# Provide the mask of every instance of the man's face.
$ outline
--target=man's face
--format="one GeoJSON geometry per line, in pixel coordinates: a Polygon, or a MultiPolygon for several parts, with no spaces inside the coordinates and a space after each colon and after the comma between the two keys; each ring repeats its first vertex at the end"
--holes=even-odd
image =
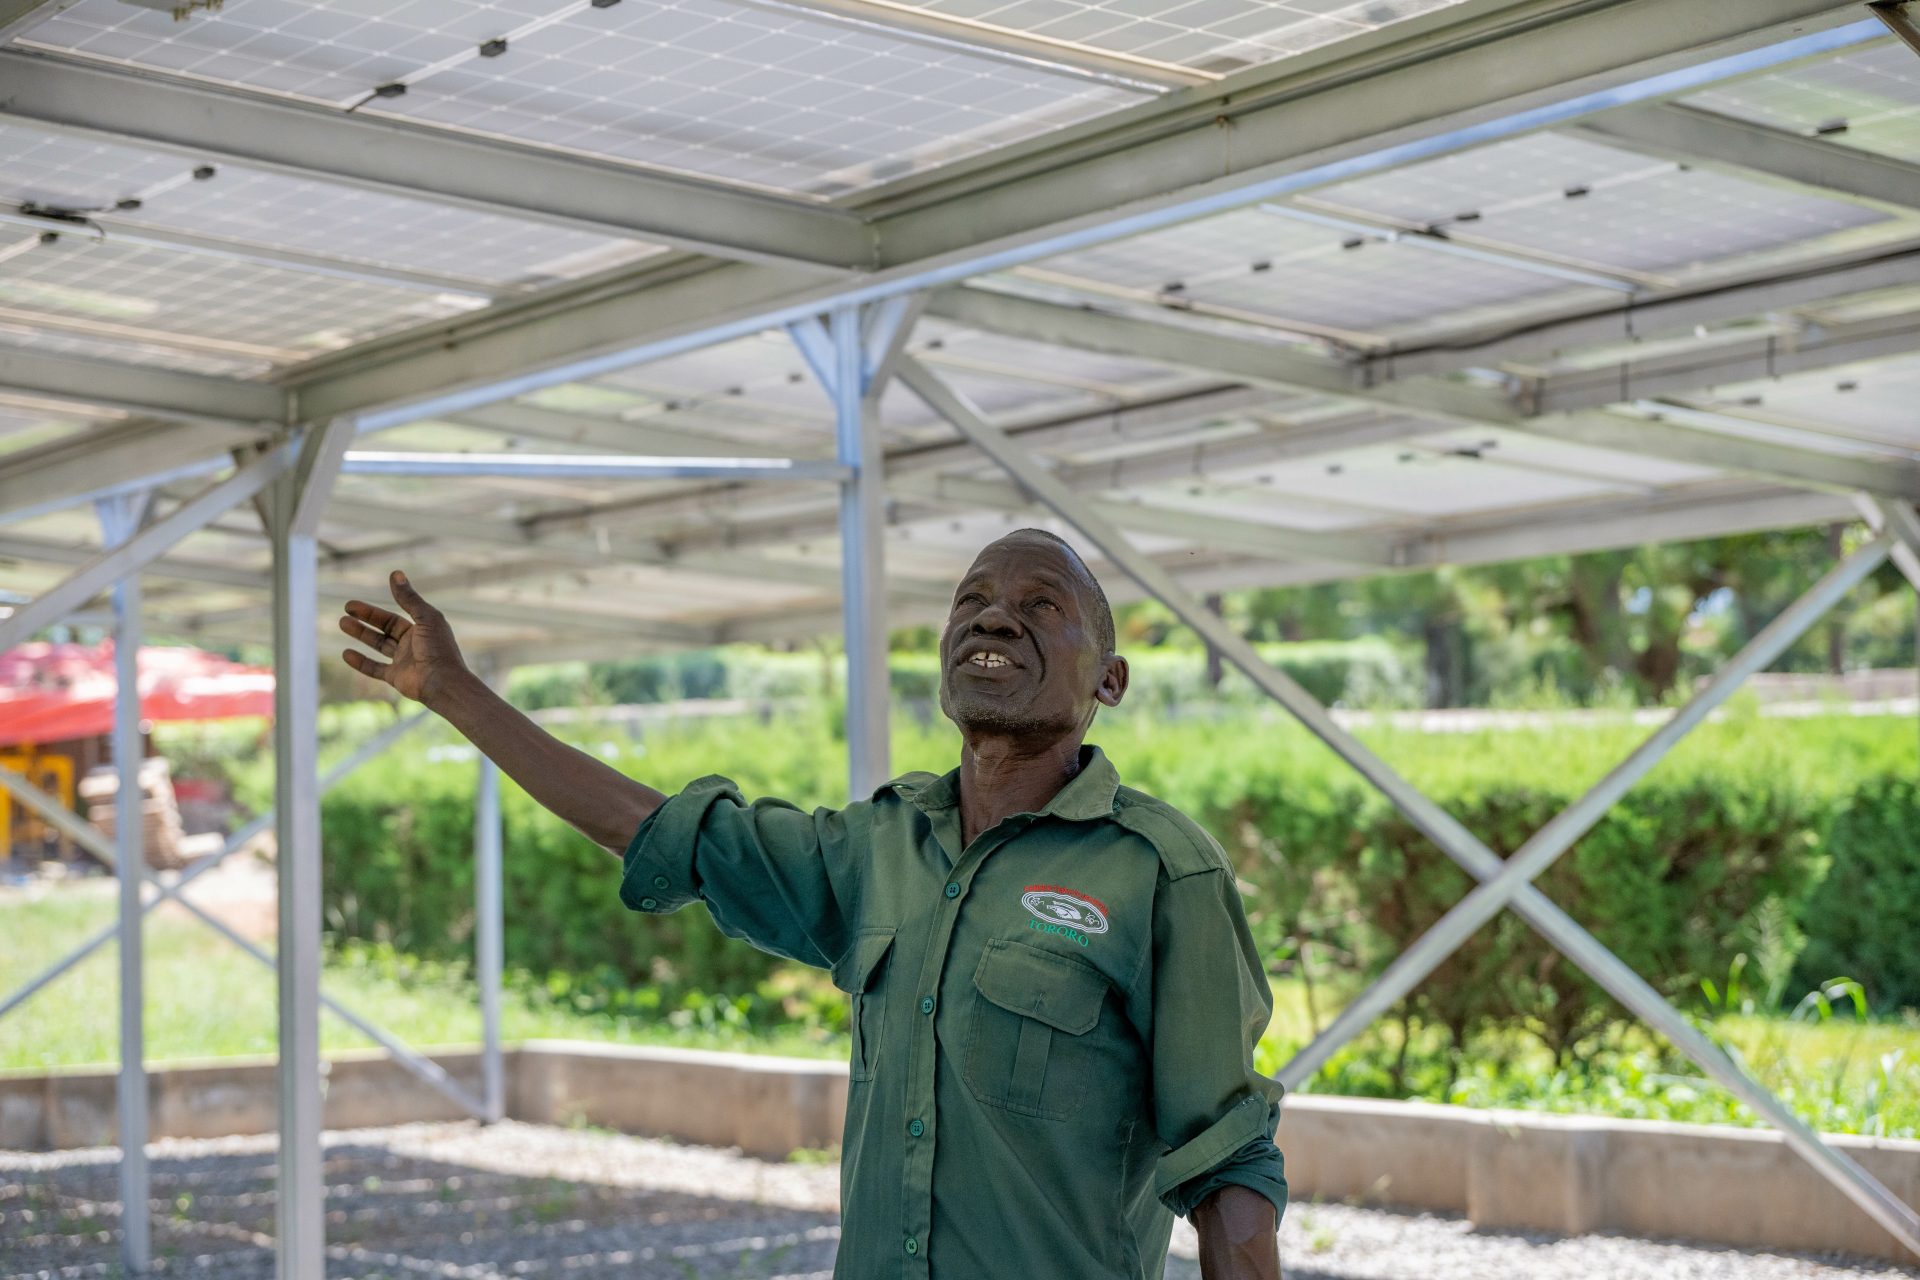
{"type": "Polygon", "coordinates": [[[1013,534],[984,548],[956,590],[953,607],[941,639],[941,708],[965,735],[1013,737],[1042,745],[1084,730],[1097,702],[1116,706],[1126,686],[1126,663],[1103,653],[1095,602],[1072,555],[1051,540],[1013,534]]]}

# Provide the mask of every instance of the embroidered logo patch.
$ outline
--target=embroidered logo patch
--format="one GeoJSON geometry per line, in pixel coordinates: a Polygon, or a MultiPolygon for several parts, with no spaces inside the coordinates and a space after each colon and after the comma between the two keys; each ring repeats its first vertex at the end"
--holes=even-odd
{"type": "Polygon", "coordinates": [[[1041,922],[1091,934],[1106,933],[1110,927],[1106,909],[1102,903],[1088,895],[1059,886],[1045,885],[1030,885],[1022,894],[1022,905],[1041,922]]]}

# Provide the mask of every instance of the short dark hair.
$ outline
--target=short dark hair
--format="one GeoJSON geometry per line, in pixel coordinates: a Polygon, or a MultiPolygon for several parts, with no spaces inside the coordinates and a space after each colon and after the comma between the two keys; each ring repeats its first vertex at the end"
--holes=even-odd
{"type": "Polygon", "coordinates": [[[1094,603],[1094,620],[1103,658],[1116,652],[1117,634],[1111,607],[1102,587],[1078,551],[1062,537],[1046,529],[1027,527],[1009,532],[1003,539],[1025,536],[1037,537],[1054,543],[1065,551],[1091,593],[1094,603]]]}

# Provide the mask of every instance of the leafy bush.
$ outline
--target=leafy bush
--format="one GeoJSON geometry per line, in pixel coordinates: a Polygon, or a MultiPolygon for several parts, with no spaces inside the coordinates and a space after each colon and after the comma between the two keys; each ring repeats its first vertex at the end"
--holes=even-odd
{"type": "Polygon", "coordinates": [[[1877,779],[1850,796],[1834,821],[1826,845],[1833,863],[1821,885],[1807,900],[1800,921],[1809,938],[1798,973],[1801,985],[1811,987],[1844,972],[1859,980],[1875,1007],[1920,1007],[1920,787],[1910,777],[1877,779]]]}
{"type": "MultiPolygon", "coordinates": [[[[1863,976],[1882,1008],[1904,999],[1881,990],[1898,966],[1920,891],[1839,891],[1855,914],[1803,909],[1835,849],[1873,858],[1876,877],[1905,849],[1905,886],[1915,884],[1911,832],[1920,828],[1920,796],[1888,776],[1916,769],[1909,724],[1847,718],[1789,722],[1742,717],[1702,727],[1551,869],[1541,883],[1549,895],[1670,996],[1698,1004],[1699,982],[1756,945],[1773,902],[1793,908],[1809,941],[1808,963],[1863,976]]],[[[1296,957],[1308,946],[1322,976],[1350,983],[1375,973],[1468,891],[1470,880],[1322,746],[1278,716],[1246,714],[1233,733],[1141,712],[1131,702],[1099,719],[1093,732],[1128,782],[1177,804],[1213,830],[1236,861],[1256,937],[1273,962],[1313,979],[1296,957]]],[[[509,787],[504,792],[507,963],[540,974],[565,972],[593,986],[659,984],[673,1008],[691,992],[747,994],[774,974],[775,961],[717,933],[699,909],[646,918],[617,907],[617,863],[509,787]]],[[[465,956],[472,932],[472,755],[442,744],[397,749],[450,759],[364,770],[325,799],[327,922],[341,936],[379,940],[427,956],[465,956]]],[[[1625,720],[1539,730],[1427,735],[1378,729],[1367,734],[1374,747],[1504,856],[1599,777],[1647,733],[1625,720]]],[[[1624,1015],[1511,913],[1487,926],[1411,999],[1407,1015],[1444,1030],[1456,1046],[1488,1025],[1523,1027],[1563,1060],[1610,1032],[1624,1015]]],[[[582,741],[625,771],[669,791],[709,771],[729,774],[751,795],[776,794],[802,805],[842,803],[844,751],[833,704],[818,703],[771,719],[683,722],[648,731],[643,743],[582,741]]],[[[894,768],[946,770],[957,757],[957,738],[943,720],[927,726],[902,718],[894,726],[894,768]]]]}

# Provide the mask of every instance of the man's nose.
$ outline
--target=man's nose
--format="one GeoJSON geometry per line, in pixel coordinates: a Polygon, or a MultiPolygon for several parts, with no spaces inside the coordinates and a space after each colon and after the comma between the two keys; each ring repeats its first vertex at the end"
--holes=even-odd
{"type": "Polygon", "coordinates": [[[971,632],[981,634],[1012,635],[1016,636],[1024,633],[1016,614],[997,600],[991,602],[976,615],[970,626],[971,632]]]}

